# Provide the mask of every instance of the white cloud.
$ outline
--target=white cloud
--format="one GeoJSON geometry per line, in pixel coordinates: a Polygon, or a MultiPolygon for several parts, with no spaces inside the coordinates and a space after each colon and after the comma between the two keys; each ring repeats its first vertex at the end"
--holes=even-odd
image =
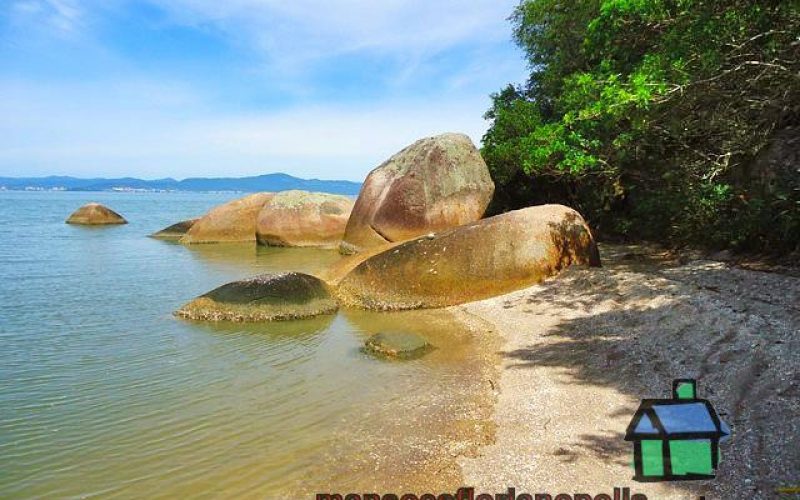
{"type": "Polygon", "coordinates": [[[56,172],[77,175],[110,175],[131,174],[144,177],[203,175],[249,175],[281,171],[304,177],[362,179],[369,170],[406,145],[421,137],[449,131],[467,132],[477,144],[486,127],[478,111],[488,107],[488,98],[467,101],[462,97],[440,100],[436,102],[407,100],[387,102],[376,106],[301,106],[277,112],[224,115],[198,112],[197,107],[185,105],[199,98],[188,89],[152,82],[136,82],[116,86],[107,84],[87,84],[58,89],[26,82],[0,82],[0,169],[4,175],[37,175],[56,172]],[[15,165],[25,165],[24,169],[14,171],[15,165]]]}
{"type": "Polygon", "coordinates": [[[477,143],[485,129],[483,121],[473,113],[473,109],[488,103],[465,102],[457,99],[437,102],[402,101],[386,103],[376,107],[337,108],[316,106],[299,108],[272,114],[241,116],[196,122],[185,129],[189,137],[223,152],[285,157],[299,154],[317,160],[351,158],[361,158],[364,164],[352,167],[358,171],[380,161],[409,143],[421,137],[451,131],[467,132],[477,143]]]}
{"type": "MultiPolygon", "coordinates": [[[[75,60],[74,73],[64,78],[28,78],[14,80],[0,68],[0,175],[41,175],[55,173],[79,175],[133,175],[145,177],[212,175],[246,175],[280,171],[306,177],[362,179],[367,172],[396,151],[420,137],[448,131],[465,132],[478,144],[487,125],[481,117],[489,105],[488,94],[524,76],[524,61],[509,48],[510,30],[506,19],[518,0],[168,0],[13,0],[15,34],[27,35],[26,25],[47,39],[49,30],[81,39],[65,57],[70,61],[79,52],[95,65],[90,79],[82,78],[82,60],[75,60]],[[152,34],[176,25],[197,29],[221,38],[232,47],[259,55],[263,67],[248,67],[235,74],[217,75],[211,58],[202,72],[182,75],[179,67],[144,73],[138,60],[129,60],[104,40],[131,11],[147,2],[166,12],[166,18],[153,17],[152,34]],[[376,81],[362,82],[368,69],[349,77],[350,95],[339,100],[337,82],[314,77],[314,72],[344,60],[353,63],[379,61],[376,81]],[[245,112],[236,101],[236,92],[243,88],[253,93],[241,102],[261,102],[260,108],[245,112]],[[352,90],[371,85],[369,98],[354,96],[352,90]],[[441,55],[450,57],[443,65],[441,55]]],[[[27,51],[34,56],[58,51],[58,44],[34,44],[27,51]]],[[[136,25],[116,29],[137,30],[136,25]]]]}

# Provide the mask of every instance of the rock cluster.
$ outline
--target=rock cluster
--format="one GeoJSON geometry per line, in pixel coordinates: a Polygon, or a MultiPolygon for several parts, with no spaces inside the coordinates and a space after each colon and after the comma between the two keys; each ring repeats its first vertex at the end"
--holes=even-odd
{"type": "MultiPolygon", "coordinates": [[[[175,313],[181,317],[204,320],[258,321],[303,318],[334,312],[340,305],[379,310],[391,310],[445,307],[503,294],[538,283],[571,265],[600,266],[599,252],[588,226],[578,212],[561,205],[545,205],[518,210],[480,220],[495,189],[485,164],[467,135],[447,134],[415,142],[370,173],[355,204],[347,197],[299,191],[254,194],[214,209],[191,226],[180,241],[187,244],[220,241],[257,241],[263,245],[336,247],[350,254],[318,277],[295,273],[265,275],[225,285],[193,300],[175,313]]],[[[365,347],[368,351],[401,357],[426,347],[426,341],[388,332],[369,340],[365,347]]]]}

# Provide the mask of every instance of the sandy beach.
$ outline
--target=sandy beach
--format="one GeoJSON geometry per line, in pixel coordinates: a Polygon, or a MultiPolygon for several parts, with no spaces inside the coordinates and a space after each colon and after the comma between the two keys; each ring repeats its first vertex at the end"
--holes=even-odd
{"type": "Polygon", "coordinates": [[[779,498],[779,488],[800,486],[800,292],[800,279],[784,272],[760,272],[713,260],[678,256],[643,246],[602,246],[603,268],[572,268],[542,284],[499,297],[452,308],[465,322],[490,322],[502,338],[499,381],[493,382],[497,399],[493,417],[497,429],[495,442],[480,449],[476,457],[460,457],[464,483],[484,492],[503,492],[514,486],[517,492],[613,494],[613,487],[625,487],[654,499],[686,499],[779,498]],[[732,436],[721,448],[722,461],[715,480],[671,483],[639,483],[632,481],[632,444],[623,440],[624,432],[641,398],[669,398],[673,378],[697,378],[699,397],[709,399],[732,430],[732,436]]]}

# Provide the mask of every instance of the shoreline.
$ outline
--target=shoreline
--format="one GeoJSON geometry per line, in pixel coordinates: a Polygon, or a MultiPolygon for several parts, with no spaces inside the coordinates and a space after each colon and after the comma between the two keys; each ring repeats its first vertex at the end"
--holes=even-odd
{"type": "Polygon", "coordinates": [[[800,458],[793,450],[800,448],[799,365],[789,357],[800,348],[800,313],[794,304],[800,303],[800,278],[730,267],[720,262],[701,260],[686,262],[671,260],[667,253],[641,246],[602,246],[603,267],[598,269],[572,268],[538,285],[509,294],[449,308],[466,323],[481,321],[491,324],[500,341],[499,381],[492,418],[497,428],[494,442],[481,447],[476,457],[459,457],[464,484],[486,493],[503,492],[513,486],[520,493],[607,493],[620,486],[657,499],[768,498],[779,488],[800,485],[800,458]],[[668,397],[673,378],[698,378],[699,397],[709,398],[733,431],[730,441],[722,445],[722,460],[715,480],[641,484],[632,480],[632,444],[623,440],[625,430],[641,398],[668,397]],[[768,424],[779,420],[786,427],[777,433],[768,424]]]}
{"type": "MultiPolygon", "coordinates": [[[[287,485],[286,490],[274,492],[275,498],[310,497],[320,493],[339,494],[343,497],[350,493],[363,494],[370,492],[405,494],[430,491],[438,494],[456,489],[464,480],[459,461],[462,457],[477,457],[481,448],[494,442],[496,430],[492,415],[497,395],[491,390],[496,384],[498,361],[498,338],[493,335],[486,335],[489,324],[477,318],[467,323],[454,311],[446,309],[372,313],[370,321],[404,318],[404,322],[409,328],[427,330],[426,337],[438,347],[420,359],[401,361],[375,360],[389,370],[416,364],[416,370],[425,370],[425,364],[444,363],[438,368],[449,373],[437,384],[424,384],[411,387],[398,387],[396,396],[365,413],[354,414],[346,421],[341,421],[331,441],[342,444],[319,457],[325,465],[320,470],[324,474],[307,483],[287,485]]],[[[344,310],[344,314],[360,315],[365,313],[359,310],[344,310]]]]}

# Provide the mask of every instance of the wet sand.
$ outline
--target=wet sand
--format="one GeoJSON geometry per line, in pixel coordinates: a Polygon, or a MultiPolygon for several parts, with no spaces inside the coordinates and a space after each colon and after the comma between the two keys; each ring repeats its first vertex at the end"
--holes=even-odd
{"type": "Polygon", "coordinates": [[[360,494],[369,493],[437,493],[453,491],[462,481],[461,469],[457,461],[461,457],[475,457],[481,447],[491,444],[496,436],[492,414],[495,398],[492,387],[497,376],[499,341],[487,323],[475,318],[466,325],[449,311],[410,311],[391,313],[369,313],[347,309],[344,313],[349,321],[369,331],[393,330],[402,324],[403,330],[424,335],[436,348],[422,358],[413,360],[374,359],[386,374],[410,369],[424,373],[436,367],[437,377],[391,377],[369,380],[381,390],[389,390],[394,396],[376,407],[359,407],[336,425],[339,430],[332,440],[334,446],[318,457],[320,475],[297,483],[287,483],[284,491],[274,492],[272,498],[313,498],[316,493],[360,494]]]}
{"type": "Polygon", "coordinates": [[[464,483],[486,492],[502,492],[511,485],[521,492],[613,494],[613,487],[628,487],[651,498],[780,498],[778,488],[800,486],[800,279],[791,275],[747,270],[718,261],[679,258],[651,248],[636,246],[603,246],[603,269],[572,268],[545,283],[503,296],[452,308],[465,322],[479,325],[490,322],[501,337],[498,393],[493,418],[497,428],[495,442],[479,449],[477,456],[460,457],[464,483]],[[639,483],[632,481],[632,445],[623,440],[624,432],[641,398],[668,398],[675,378],[698,378],[698,397],[710,399],[720,415],[732,428],[732,438],[721,447],[722,461],[715,480],[672,483],[639,483]]]}

